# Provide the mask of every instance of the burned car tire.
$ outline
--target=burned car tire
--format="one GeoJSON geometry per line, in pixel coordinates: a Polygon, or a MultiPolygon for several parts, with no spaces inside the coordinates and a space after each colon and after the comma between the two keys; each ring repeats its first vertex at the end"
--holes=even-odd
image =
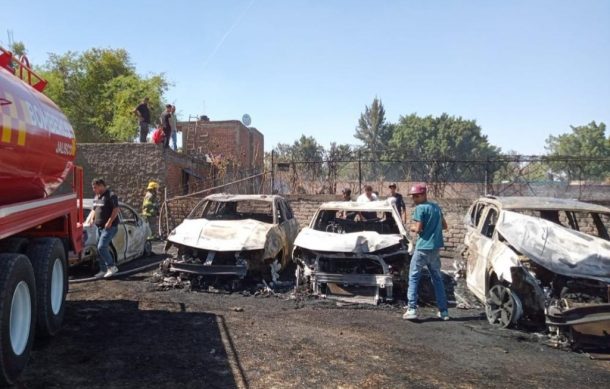
{"type": "Polygon", "coordinates": [[[500,328],[506,328],[515,324],[521,316],[522,312],[522,307],[518,296],[507,287],[501,284],[496,284],[491,287],[487,293],[485,308],[485,311],[488,321],[492,326],[500,328]]]}

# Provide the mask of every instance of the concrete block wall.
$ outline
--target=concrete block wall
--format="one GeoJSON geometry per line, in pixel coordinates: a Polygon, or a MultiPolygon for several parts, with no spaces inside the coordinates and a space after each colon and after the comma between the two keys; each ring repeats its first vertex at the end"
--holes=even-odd
{"type": "Polygon", "coordinates": [[[84,194],[86,198],[94,196],[90,183],[94,177],[102,177],[116,193],[121,201],[139,210],[149,181],[154,180],[160,184],[159,194],[162,198],[167,188],[168,198],[183,194],[182,177],[182,171],[186,169],[202,178],[191,177],[189,184],[189,193],[196,191],[209,186],[211,182],[211,166],[179,154],[154,144],[115,143],[113,144],[79,144],[77,149],[76,164],[84,168],[84,194]]]}
{"type": "Polygon", "coordinates": [[[79,144],[77,148],[76,164],[84,168],[84,194],[86,198],[94,196],[90,183],[94,177],[103,178],[110,187],[114,190],[121,201],[137,209],[141,208],[141,202],[149,181],[154,180],[165,186],[167,162],[163,155],[162,148],[152,144],[119,143],[121,144],[79,144]]]}

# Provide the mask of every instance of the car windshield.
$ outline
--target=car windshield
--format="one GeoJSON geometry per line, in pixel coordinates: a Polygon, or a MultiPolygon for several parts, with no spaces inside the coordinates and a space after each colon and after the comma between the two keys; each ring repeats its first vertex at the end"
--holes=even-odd
{"type": "Polygon", "coordinates": [[[255,200],[223,201],[206,200],[197,205],[188,218],[195,219],[204,218],[210,220],[241,220],[252,219],[271,224],[273,223],[273,207],[271,201],[255,200]]]}
{"type": "Polygon", "coordinates": [[[321,210],[317,216],[313,227],[315,230],[334,233],[348,233],[366,231],[372,231],[381,234],[399,234],[400,232],[397,224],[392,212],[388,211],[384,212],[378,211],[361,211],[339,210],[321,210]]]}
{"type": "Polygon", "coordinates": [[[606,240],[610,240],[609,232],[610,230],[610,214],[579,210],[540,210],[526,209],[524,210],[515,210],[515,212],[544,219],[567,228],[582,232],[592,236],[598,237],[606,240]]]}

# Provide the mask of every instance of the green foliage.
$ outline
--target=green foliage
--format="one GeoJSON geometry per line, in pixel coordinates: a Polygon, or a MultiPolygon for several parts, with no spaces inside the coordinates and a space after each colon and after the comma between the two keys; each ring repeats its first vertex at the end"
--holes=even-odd
{"type": "Polygon", "coordinates": [[[444,183],[450,180],[455,180],[475,182],[483,182],[486,174],[490,182],[495,171],[501,168],[500,164],[487,164],[487,170],[484,164],[471,162],[496,158],[500,154],[500,149],[490,144],[486,136],[481,133],[481,129],[474,120],[467,120],[444,113],[438,117],[429,116],[420,117],[415,114],[401,116],[394,130],[390,145],[392,150],[391,154],[394,159],[421,161],[417,163],[419,170],[410,173],[412,180],[440,183],[438,191],[442,192],[444,183]]]}
{"type": "Polygon", "coordinates": [[[524,157],[520,155],[515,151],[508,152],[500,157],[504,161],[495,172],[493,176],[493,184],[505,184],[518,183],[522,184],[546,182],[547,181],[552,181],[553,177],[550,173],[550,168],[547,162],[538,160],[533,161],[528,156],[524,157]]]}
{"type": "Polygon", "coordinates": [[[131,141],[137,134],[137,120],[133,112],[136,105],[146,96],[150,99],[151,116],[153,120],[161,114],[163,93],[167,90],[168,84],[163,74],[142,77],[137,74],[126,50],[122,49],[100,49],[94,48],[81,53],[70,52],[60,55],[51,53],[47,62],[41,69],[40,73],[49,83],[45,92],[64,112],[75,129],[77,140],[81,142],[98,142],[131,141]]]}
{"type": "Polygon", "coordinates": [[[363,143],[363,150],[368,154],[371,159],[377,160],[381,158],[392,136],[393,126],[386,123],[385,110],[381,101],[376,96],[371,105],[372,106],[365,106],[365,111],[360,116],[354,137],[363,143]]]}
{"type": "Polygon", "coordinates": [[[10,51],[18,58],[22,56],[27,54],[27,51],[24,43],[20,41],[14,41],[9,47],[9,51],[10,51]]]}
{"type": "Polygon", "coordinates": [[[568,157],[563,160],[558,161],[556,160],[550,163],[553,170],[563,175],[569,180],[578,179],[578,180],[599,179],[603,179],[610,176],[610,138],[605,137],[606,126],[602,121],[599,125],[594,121],[587,125],[581,126],[570,126],[572,132],[555,136],[549,136],[546,147],[552,160],[558,157],[568,157]],[[578,157],[581,161],[570,160],[578,157]],[[583,158],[586,158],[590,160],[582,161],[583,158]]]}

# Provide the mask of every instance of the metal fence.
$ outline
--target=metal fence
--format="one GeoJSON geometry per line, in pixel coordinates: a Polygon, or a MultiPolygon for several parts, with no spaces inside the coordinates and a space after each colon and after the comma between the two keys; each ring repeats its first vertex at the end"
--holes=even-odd
{"type": "Polygon", "coordinates": [[[360,194],[364,185],[371,185],[376,192],[385,193],[388,183],[396,182],[405,192],[412,183],[426,182],[433,197],[440,198],[472,198],[484,195],[565,197],[592,200],[610,200],[610,181],[603,174],[604,168],[610,171],[610,159],[598,158],[508,155],[482,160],[421,159],[417,160],[372,160],[359,156],[340,160],[294,161],[277,159],[272,153],[266,162],[269,170],[269,191],[282,194],[339,194],[343,188],[350,188],[353,194],[360,194]]]}

